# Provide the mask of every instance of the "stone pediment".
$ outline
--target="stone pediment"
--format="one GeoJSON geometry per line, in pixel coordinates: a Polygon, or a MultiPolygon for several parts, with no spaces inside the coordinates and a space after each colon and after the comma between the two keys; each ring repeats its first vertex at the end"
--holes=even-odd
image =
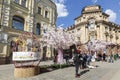
{"type": "Polygon", "coordinates": [[[93,12],[97,11],[95,12],[100,11],[101,11],[101,7],[98,5],[90,5],[92,6],[88,6],[84,8],[83,7],[82,13],[93,12]]]}

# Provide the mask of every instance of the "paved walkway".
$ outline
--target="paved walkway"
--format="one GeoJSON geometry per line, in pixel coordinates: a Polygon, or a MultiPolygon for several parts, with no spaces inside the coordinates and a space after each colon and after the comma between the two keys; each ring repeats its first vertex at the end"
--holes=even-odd
{"type": "MultiPolygon", "coordinates": [[[[74,72],[75,74],[74,67],[70,67],[62,69],[55,70],[50,72],[40,74],[36,76],[28,78],[14,78],[14,72],[13,74],[14,69],[14,65],[10,64],[12,65],[0,65],[0,80],[120,80],[120,75],[119,77],[120,71],[120,60],[116,61],[114,63],[100,62],[96,62],[96,64],[100,67],[94,68],[96,69],[91,69],[81,70],[82,75],[81,76],[80,78],[75,78],[74,72]]],[[[40,66],[41,65],[54,64],[50,61],[46,61],[48,62],[41,62],[40,66]]]]}

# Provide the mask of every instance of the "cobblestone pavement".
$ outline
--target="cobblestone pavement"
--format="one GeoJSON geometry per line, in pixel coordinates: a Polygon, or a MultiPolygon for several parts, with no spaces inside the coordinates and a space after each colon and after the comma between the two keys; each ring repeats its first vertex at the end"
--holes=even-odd
{"type": "MultiPolygon", "coordinates": [[[[81,74],[82,74],[80,78],[75,78],[75,74],[74,76],[75,72],[74,67],[70,67],[62,69],[55,70],[50,72],[40,74],[36,76],[28,78],[14,78],[14,72],[13,74],[14,69],[14,65],[10,64],[11,65],[0,65],[0,80],[120,80],[120,75],[119,77],[120,71],[120,60],[116,61],[114,63],[100,62],[96,62],[96,65],[98,65],[98,67],[94,69],[90,69],[80,70],[81,74]]],[[[52,62],[43,62],[39,65],[43,65],[52,64],[52,62]]]]}

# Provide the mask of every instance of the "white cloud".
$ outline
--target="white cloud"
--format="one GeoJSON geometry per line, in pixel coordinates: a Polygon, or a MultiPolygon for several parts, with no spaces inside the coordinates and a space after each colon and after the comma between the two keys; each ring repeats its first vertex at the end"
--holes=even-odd
{"type": "Polygon", "coordinates": [[[64,17],[68,16],[69,13],[67,9],[65,3],[64,5],[65,1],[66,0],[52,0],[54,3],[55,1],[55,3],[57,7],[58,18],[59,17],[64,17]]]}
{"type": "Polygon", "coordinates": [[[63,0],[59,0],[60,3],[64,3],[66,1],[63,0]]]}
{"type": "Polygon", "coordinates": [[[97,3],[98,0],[92,0],[93,3],[97,3]]]}
{"type": "Polygon", "coordinates": [[[64,25],[65,24],[61,24],[57,27],[63,27],[64,25]]]}
{"type": "Polygon", "coordinates": [[[58,3],[64,3],[66,1],[64,0],[52,0],[53,2],[58,3]]]}
{"type": "Polygon", "coordinates": [[[104,12],[107,13],[109,16],[110,14],[109,19],[110,21],[115,22],[117,17],[117,15],[113,10],[109,9],[108,9],[104,12]]]}

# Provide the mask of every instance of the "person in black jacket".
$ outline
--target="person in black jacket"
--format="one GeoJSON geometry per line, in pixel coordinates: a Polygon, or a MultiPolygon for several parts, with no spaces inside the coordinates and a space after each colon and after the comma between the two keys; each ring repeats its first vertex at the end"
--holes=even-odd
{"type": "MultiPolygon", "coordinates": [[[[77,48],[75,52],[77,52],[74,54],[74,57],[73,60],[75,65],[75,77],[80,77],[80,74],[78,72],[79,71],[79,67],[80,67],[80,57],[81,55],[80,55],[80,51],[79,48],[77,48]]],[[[77,46],[78,47],[78,46],[77,46]]]]}
{"type": "Polygon", "coordinates": [[[74,59],[75,69],[75,77],[79,77],[80,76],[78,72],[79,70],[80,62],[79,58],[79,54],[76,53],[74,56],[73,61],[74,59]]]}
{"type": "Polygon", "coordinates": [[[106,61],[106,54],[104,52],[103,54],[102,58],[103,56],[103,61],[106,61]]]}

